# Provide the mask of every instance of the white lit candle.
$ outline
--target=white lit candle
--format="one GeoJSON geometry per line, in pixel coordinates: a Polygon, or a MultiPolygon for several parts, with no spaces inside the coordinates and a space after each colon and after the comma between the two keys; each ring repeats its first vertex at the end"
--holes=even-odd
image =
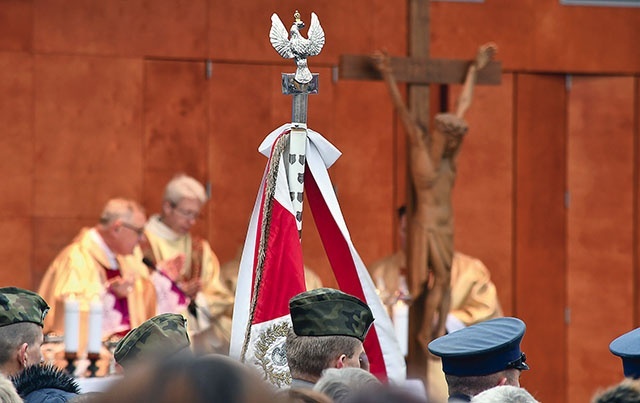
{"type": "Polygon", "coordinates": [[[102,303],[98,297],[94,297],[90,303],[89,318],[88,343],[88,353],[100,353],[102,344],[102,331],[103,309],[102,303]]]}
{"type": "Polygon", "coordinates": [[[403,355],[407,357],[408,351],[408,343],[409,313],[409,306],[403,300],[399,300],[394,304],[392,306],[392,319],[397,339],[400,345],[400,349],[403,355]]]}
{"type": "Polygon", "coordinates": [[[80,318],[80,304],[74,295],[70,295],[65,301],[64,326],[64,343],[66,352],[78,352],[79,342],[80,318]]]}

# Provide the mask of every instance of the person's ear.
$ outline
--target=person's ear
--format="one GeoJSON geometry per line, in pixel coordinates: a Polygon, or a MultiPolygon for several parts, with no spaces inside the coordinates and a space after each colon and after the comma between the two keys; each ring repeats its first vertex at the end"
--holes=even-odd
{"type": "Polygon", "coordinates": [[[503,386],[507,384],[507,379],[506,377],[502,377],[499,382],[498,382],[496,386],[503,386]]]}
{"type": "Polygon", "coordinates": [[[348,357],[344,354],[341,354],[337,360],[336,363],[335,367],[339,369],[341,369],[345,367],[345,362],[347,358],[348,357]]]}
{"type": "Polygon", "coordinates": [[[28,357],[27,350],[29,346],[28,343],[23,343],[19,346],[17,354],[17,360],[19,368],[23,369],[27,367],[28,365],[28,357]]]}

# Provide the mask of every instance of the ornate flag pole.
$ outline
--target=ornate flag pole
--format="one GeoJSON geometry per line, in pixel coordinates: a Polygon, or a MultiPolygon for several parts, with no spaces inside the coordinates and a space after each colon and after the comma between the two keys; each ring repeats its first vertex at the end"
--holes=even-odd
{"type": "Polygon", "coordinates": [[[318,74],[310,72],[307,65],[307,57],[319,54],[325,42],[324,32],[315,13],[312,13],[310,26],[308,32],[308,40],[302,37],[299,30],[306,26],[301,20],[298,10],[294,14],[294,22],[290,30],[290,38],[282,22],[275,13],[271,16],[272,23],[270,34],[271,44],[282,57],[295,59],[297,69],[295,74],[282,73],[282,94],[293,96],[292,113],[292,121],[286,167],[291,199],[293,204],[299,236],[301,237],[303,200],[304,176],[306,153],[308,94],[318,94],[318,74]]]}
{"type": "Polygon", "coordinates": [[[258,369],[267,381],[278,387],[287,387],[291,381],[286,355],[285,342],[291,327],[289,304],[291,298],[305,290],[301,233],[303,192],[307,194],[307,200],[334,274],[340,289],[368,304],[376,318],[364,343],[369,359],[371,371],[382,380],[391,379],[401,382],[405,377],[405,365],[388,316],[365,266],[353,245],[327,170],[340,156],[340,151],[306,124],[308,95],[317,93],[318,77],[307,69],[307,57],[319,54],[324,44],[324,34],[316,15],[312,13],[307,39],[301,37],[299,30],[304,26],[297,11],[289,33],[275,13],[271,18],[270,41],[281,56],[295,59],[297,70],[295,74],[282,74],[282,92],[293,97],[292,122],[284,124],[269,133],[258,149],[268,159],[251,217],[240,264],[233,319],[230,355],[258,369]]]}

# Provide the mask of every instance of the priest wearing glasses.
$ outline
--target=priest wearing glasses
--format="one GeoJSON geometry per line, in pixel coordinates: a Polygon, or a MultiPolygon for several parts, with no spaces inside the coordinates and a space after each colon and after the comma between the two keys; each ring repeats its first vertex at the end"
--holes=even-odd
{"type": "MultiPolygon", "coordinates": [[[[89,310],[90,304],[101,303],[103,312],[102,329],[104,339],[113,336],[122,336],[156,314],[156,294],[145,267],[140,262],[140,254],[136,247],[143,236],[146,218],[143,208],[135,201],[117,198],[108,201],[102,212],[98,223],[90,228],[83,228],[70,244],[63,249],[49,266],[37,292],[51,305],[51,309],[44,322],[44,334],[53,332],[59,335],[64,333],[65,304],[75,300],[78,305],[81,313],[89,310]]],[[[87,330],[87,315],[80,314],[80,331],[87,330]]]]}
{"type": "Polygon", "coordinates": [[[145,237],[140,244],[146,263],[152,271],[162,272],[163,276],[152,276],[158,297],[158,313],[179,313],[187,317],[188,330],[194,351],[198,353],[228,353],[230,335],[233,298],[232,292],[223,286],[220,277],[220,264],[208,241],[192,232],[193,227],[199,218],[202,209],[208,199],[204,186],[194,178],[180,173],[166,184],[160,212],[151,216],[145,227],[145,237]]]}

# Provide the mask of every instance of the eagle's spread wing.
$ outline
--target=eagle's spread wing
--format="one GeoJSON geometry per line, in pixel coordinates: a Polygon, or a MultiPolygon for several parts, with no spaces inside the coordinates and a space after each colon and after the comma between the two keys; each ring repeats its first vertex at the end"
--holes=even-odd
{"type": "Polygon", "coordinates": [[[318,55],[321,51],[324,45],[325,41],[325,35],[318,18],[316,14],[312,12],[311,19],[311,23],[308,32],[309,47],[308,50],[308,56],[313,56],[318,55]]]}
{"type": "Polygon", "coordinates": [[[294,56],[293,52],[290,46],[288,38],[288,32],[282,22],[279,18],[275,12],[271,18],[272,24],[269,35],[271,44],[274,48],[282,57],[287,58],[293,58],[294,56]]]}

